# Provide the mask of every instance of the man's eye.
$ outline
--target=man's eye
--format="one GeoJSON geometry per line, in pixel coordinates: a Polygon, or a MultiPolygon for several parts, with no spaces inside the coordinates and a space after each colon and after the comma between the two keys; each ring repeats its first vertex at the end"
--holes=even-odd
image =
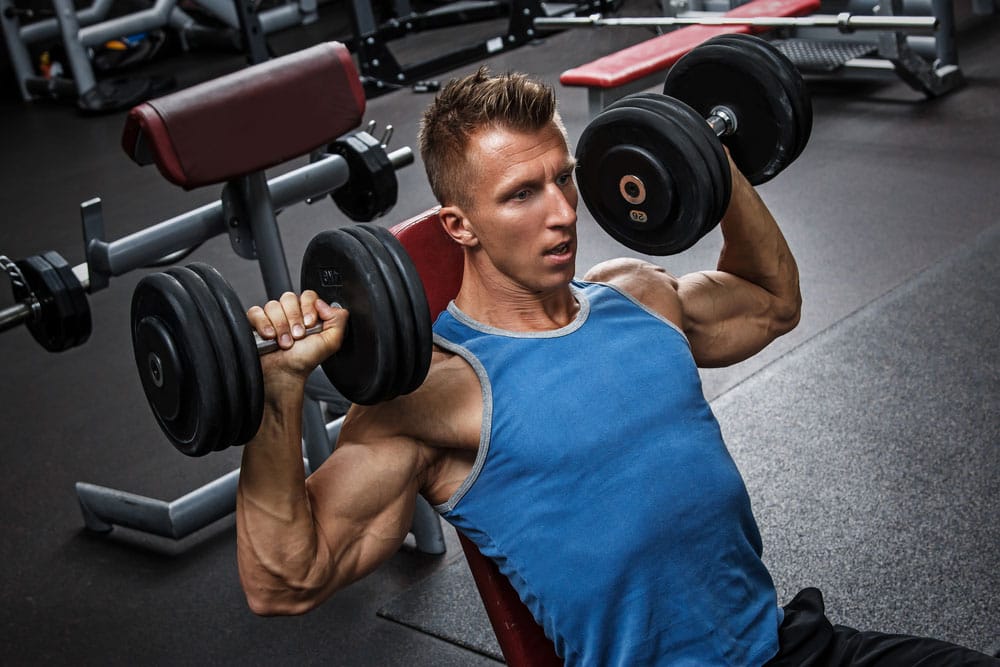
{"type": "Polygon", "coordinates": [[[562,174],[557,178],[557,182],[560,186],[564,186],[568,184],[572,179],[572,172],[567,172],[562,174]]]}
{"type": "Polygon", "coordinates": [[[523,201],[527,199],[529,195],[529,191],[527,189],[516,192],[512,198],[518,201],[523,201]]]}

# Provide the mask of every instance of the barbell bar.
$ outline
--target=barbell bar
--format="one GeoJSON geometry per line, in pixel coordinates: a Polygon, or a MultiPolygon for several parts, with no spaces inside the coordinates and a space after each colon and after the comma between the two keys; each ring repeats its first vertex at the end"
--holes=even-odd
{"type": "Polygon", "coordinates": [[[664,17],[604,17],[598,13],[583,17],[539,17],[534,19],[534,28],[555,30],[591,27],[669,27],[695,25],[718,26],[785,27],[808,28],[834,28],[846,34],[861,30],[879,30],[932,33],[937,30],[939,22],[935,16],[879,16],[857,15],[845,12],[834,15],[816,15],[800,17],[742,17],[720,16],[664,17]]]}

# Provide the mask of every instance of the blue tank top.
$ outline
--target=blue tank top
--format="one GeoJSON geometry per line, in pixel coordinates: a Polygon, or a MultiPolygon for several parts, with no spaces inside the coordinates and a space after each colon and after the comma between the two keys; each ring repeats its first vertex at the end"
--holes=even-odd
{"type": "Polygon", "coordinates": [[[703,395],[700,379],[686,338],[675,326],[609,285],[574,282],[571,287],[580,307],[574,321],[559,330],[524,333],[499,330],[471,320],[452,303],[434,325],[436,344],[465,358],[479,376],[483,395],[483,419],[480,444],[473,470],[452,498],[435,508],[498,564],[568,665],[648,667],[654,665],[752,665],[766,663],[778,650],[777,630],[782,618],[772,580],[761,560],[761,540],[743,480],[725,446],[716,420],[703,395]]]}

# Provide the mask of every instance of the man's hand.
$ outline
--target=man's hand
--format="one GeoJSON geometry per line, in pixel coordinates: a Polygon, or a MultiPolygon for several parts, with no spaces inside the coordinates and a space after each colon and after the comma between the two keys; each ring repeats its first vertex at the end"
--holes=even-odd
{"type": "Polygon", "coordinates": [[[320,299],[315,291],[307,290],[298,296],[290,292],[283,293],[279,300],[268,301],[264,306],[254,306],[248,310],[247,315],[250,324],[262,338],[277,341],[280,349],[276,353],[265,355],[260,359],[266,380],[275,376],[284,376],[303,381],[315,367],[337,351],[341,346],[348,316],[347,310],[333,307],[320,299]],[[322,331],[316,334],[307,336],[305,331],[320,322],[324,325],[322,331]]]}

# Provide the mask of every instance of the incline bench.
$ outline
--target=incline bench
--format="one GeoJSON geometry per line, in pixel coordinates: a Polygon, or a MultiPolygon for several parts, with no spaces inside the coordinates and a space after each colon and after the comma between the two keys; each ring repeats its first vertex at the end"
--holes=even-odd
{"type": "MultiPolygon", "coordinates": [[[[760,32],[770,28],[753,28],[749,26],[731,25],[727,26],[688,26],[642,42],[564,72],[559,81],[566,86],[580,86],[588,88],[588,111],[591,118],[610,103],[626,95],[644,90],[662,82],[666,70],[690,50],[718,34],[760,32]]],[[[749,18],[765,16],[800,16],[815,13],[820,7],[820,0],[752,0],[723,14],[727,17],[749,18]]]]}

